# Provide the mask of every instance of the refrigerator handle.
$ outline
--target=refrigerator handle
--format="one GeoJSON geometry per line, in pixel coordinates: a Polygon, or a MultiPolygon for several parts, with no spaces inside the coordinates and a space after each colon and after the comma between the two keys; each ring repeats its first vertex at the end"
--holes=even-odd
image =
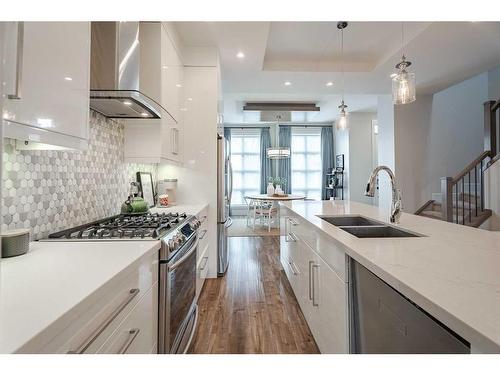
{"type": "Polygon", "coordinates": [[[227,199],[228,199],[228,203],[230,206],[233,190],[233,170],[231,161],[229,157],[228,158],[227,160],[228,164],[228,168],[229,182],[230,180],[229,187],[230,187],[227,199]]]}
{"type": "Polygon", "coordinates": [[[228,217],[224,225],[226,227],[224,228],[229,228],[233,223],[233,221],[231,217],[228,217]]]}

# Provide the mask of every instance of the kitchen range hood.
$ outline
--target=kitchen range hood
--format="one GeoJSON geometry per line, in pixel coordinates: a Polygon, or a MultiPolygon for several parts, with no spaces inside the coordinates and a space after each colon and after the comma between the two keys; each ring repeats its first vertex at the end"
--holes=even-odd
{"type": "Polygon", "coordinates": [[[147,119],[160,118],[163,109],[157,101],[144,93],[144,89],[141,85],[140,79],[141,67],[141,58],[145,58],[145,52],[140,50],[151,50],[150,46],[140,45],[144,42],[139,39],[139,22],[91,22],[91,66],[90,89],[90,107],[107,117],[114,118],[126,118],[131,119],[138,118],[147,119]]]}

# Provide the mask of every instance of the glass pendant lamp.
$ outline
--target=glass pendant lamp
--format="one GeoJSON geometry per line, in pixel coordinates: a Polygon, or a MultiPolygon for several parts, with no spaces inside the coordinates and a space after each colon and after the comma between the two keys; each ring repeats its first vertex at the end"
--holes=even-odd
{"type": "Polygon", "coordinates": [[[343,100],[342,99],[341,105],[337,106],[340,108],[340,112],[339,117],[336,122],[336,126],[337,130],[341,130],[342,131],[347,129],[348,127],[348,123],[347,114],[345,110],[346,107],[347,109],[347,105],[345,105],[343,100]]]}
{"type": "MultiPolygon", "coordinates": [[[[399,71],[392,75],[392,91],[393,103],[397,105],[410,103],[416,100],[416,91],[415,74],[407,71],[407,69],[411,64],[411,62],[406,60],[406,57],[403,52],[401,61],[394,67],[399,71]]],[[[404,46],[404,34],[403,23],[402,26],[402,51],[404,46]]]]}
{"type": "Polygon", "coordinates": [[[344,102],[345,80],[344,81],[343,52],[343,44],[344,46],[343,33],[344,29],[348,26],[348,22],[342,21],[337,23],[337,27],[341,32],[341,63],[342,85],[342,97],[341,104],[337,107],[340,109],[339,116],[336,122],[336,129],[342,131],[348,129],[348,121],[346,109],[347,107],[344,102]]]}

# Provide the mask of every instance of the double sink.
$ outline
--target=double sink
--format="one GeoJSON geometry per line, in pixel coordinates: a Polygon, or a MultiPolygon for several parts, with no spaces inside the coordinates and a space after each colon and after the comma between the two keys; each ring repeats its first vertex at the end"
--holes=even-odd
{"type": "Polygon", "coordinates": [[[397,228],[385,224],[362,216],[325,216],[319,215],[318,217],[339,228],[359,238],[386,238],[409,237],[422,237],[421,235],[397,228]]]}

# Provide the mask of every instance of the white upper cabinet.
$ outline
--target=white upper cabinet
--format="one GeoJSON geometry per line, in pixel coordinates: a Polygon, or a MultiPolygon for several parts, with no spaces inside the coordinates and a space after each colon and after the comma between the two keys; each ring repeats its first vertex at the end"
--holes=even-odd
{"type": "Polygon", "coordinates": [[[130,162],[159,163],[170,162],[178,163],[182,161],[183,115],[185,108],[183,71],[184,67],[178,50],[174,43],[167,27],[158,22],[140,22],[141,59],[140,70],[141,89],[145,94],[158,101],[163,108],[160,119],[125,120],[125,161],[130,162]]]}
{"type": "Polygon", "coordinates": [[[162,105],[171,115],[175,119],[177,123],[180,123],[181,108],[183,108],[183,64],[176,47],[169,33],[164,25],[162,28],[162,81],[162,105]]]}
{"type": "Polygon", "coordinates": [[[8,52],[4,67],[5,73],[4,83],[5,91],[3,117],[6,121],[4,135],[11,138],[77,149],[86,149],[89,135],[88,117],[89,113],[90,30],[90,22],[12,22],[7,25],[6,47],[8,52]]]}

